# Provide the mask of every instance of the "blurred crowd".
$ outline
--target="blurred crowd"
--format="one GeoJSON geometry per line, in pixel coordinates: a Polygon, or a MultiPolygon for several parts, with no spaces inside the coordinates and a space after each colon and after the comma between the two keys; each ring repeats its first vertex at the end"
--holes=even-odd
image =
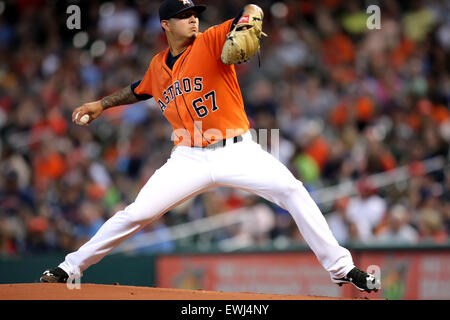
{"type": "MultiPolygon", "coordinates": [[[[357,193],[336,199],[331,207],[322,209],[332,231],[341,244],[393,244],[447,243],[450,232],[450,179],[449,154],[450,130],[450,3],[446,1],[363,1],[325,0],[255,1],[265,11],[264,30],[270,37],[262,39],[260,69],[256,58],[236,68],[251,126],[255,129],[280,129],[279,158],[310,191],[354,180],[357,193]],[[407,179],[378,189],[370,175],[386,172],[401,166],[409,167],[407,179]],[[379,4],[382,29],[367,29],[368,4],[379,4]],[[444,166],[428,172],[422,161],[441,156],[444,166]]],[[[16,0],[0,2],[0,255],[10,256],[36,253],[72,251],[88,240],[109,217],[133,201],[142,186],[169,156],[172,148],[171,129],[152,99],[108,110],[88,127],[78,127],[71,122],[72,110],[83,103],[99,99],[142,78],[152,56],[167,46],[157,16],[159,0],[76,1],[16,0]],[[67,7],[78,4],[81,14],[81,29],[69,29],[67,7]]],[[[142,252],[169,251],[187,244],[202,247],[213,245],[234,248],[272,243],[280,246],[304,241],[288,212],[253,195],[236,190],[219,188],[189,200],[140,232],[152,231],[162,240],[159,245],[142,246],[142,252]],[[168,227],[245,207],[253,214],[254,222],[231,226],[183,240],[171,241],[168,227]]],[[[247,2],[239,0],[217,1],[196,0],[209,8],[200,17],[201,30],[234,17],[247,2]]]]}

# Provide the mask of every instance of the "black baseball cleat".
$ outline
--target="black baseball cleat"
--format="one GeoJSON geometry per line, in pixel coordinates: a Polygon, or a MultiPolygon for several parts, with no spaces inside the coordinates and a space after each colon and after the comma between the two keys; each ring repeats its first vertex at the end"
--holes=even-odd
{"type": "Polygon", "coordinates": [[[56,268],[49,269],[44,271],[42,276],[40,278],[40,282],[43,283],[66,283],[69,277],[67,273],[62,269],[60,267],[56,267],[56,268]]]}
{"type": "Polygon", "coordinates": [[[381,287],[381,283],[379,279],[372,275],[360,270],[355,267],[344,277],[339,279],[333,278],[332,277],[332,281],[340,286],[344,284],[350,283],[354,285],[357,289],[363,292],[369,292],[373,291],[377,292],[381,287]]]}

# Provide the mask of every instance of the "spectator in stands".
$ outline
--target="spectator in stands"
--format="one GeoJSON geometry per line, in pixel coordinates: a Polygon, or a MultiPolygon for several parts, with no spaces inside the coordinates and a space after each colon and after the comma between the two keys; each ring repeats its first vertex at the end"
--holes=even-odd
{"type": "Polygon", "coordinates": [[[339,244],[343,245],[347,244],[350,239],[350,227],[351,222],[347,218],[347,209],[349,198],[346,197],[336,200],[334,205],[335,211],[331,213],[327,214],[326,218],[329,226],[332,232],[339,244]]]}
{"type": "Polygon", "coordinates": [[[390,245],[403,244],[416,244],[419,240],[419,236],[418,232],[414,229],[410,223],[410,219],[409,214],[407,209],[404,205],[400,204],[396,204],[391,207],[388,213],[388,224],[385,228],[381,230],[377,236],[377,241],[381,243],[390,245]]]}
{"type": "Polygon", "coordinates": [[[440,244],[444,243],[448,240],[448,236],[445,232],[441,214],[436,210],[428,208],[424,208],[419,213],[419,233],[421,242],[426,242],[440,244]]]}
{"type": "Polygon", "coordinates": [[[11,256],[17,254],[16,242],[14,238],[14,233],[10,225],[8,220],[5,215],[0,215],[0,257],[5,256],[11,256]]]}
{"type": "Polygon", "coordinates": [[[347,208],[347,217],[349,221],[354,223],[357,229],[360,240],[367,243],[373,240],[375,228],[379,226],[383,219],[387,208],[386,200],[379,196],[374,188],[368,178],[362,178],[357,184],[358,196],[351,198],[347,208]]]}
{"type": "MultiPolygon", "coordinates": [[[[450,189],[450,178],[442,168],[428,175],[423,160],[439,157],[449,164],[450,126],[449,56],[450,40],[449,9],[445,1],[381,2],[382,29],[368,30],[365,24],[365,2],[334,0],[325,2],[303,1],[286,1],[286,14],[270,10],[273,1],[264,2],[265,19],[264,27],[270,38],[262,40],[261,69],[250,67],[258,62],[256,58],[236,68],[252,128],[280,129],[280,159],[311,189],[352,181],[408,164],[412,177],[404,188],[398,185],[396,195],[376,190],[363,179],[358,186],[358,193],[347,205],[339,204],[328,219],[339,241],[368,243],[381,239],[414,238],[402,210],[395,205],[400,197],[411,215],[410,224],[418,230],[421,241],[444,242],[450,233],[448,194],[450,189]],[[389,227],[378,238],[373,235],[383,220],[389,227]],[[391,207],[386,219],[384,212],[391,207]]],[[[5,1],[0,14],[0,199],[0,251],[7,255],[54,250],[73,250],[87,234],[93,233],[99,221],[117,211],[116,207],[129,202],[147,179],[170,154],[172,146],[167,137],[171,130],[153,99],[143,102],[138,107],[109,110],[87,130],[70,123],[70,114],[79,101],[90,101],[95,96],[102,96],[137,80],[148,67],[148,59],[166,45],[155,9],[160,5],[158,0],[81,1],[82,30],[69,30],[66,26],[66,4],[62,1],[21,1],[5,1]],[[93,203],[104,208],[103,216],[86,219],[86,206],[93,203]]],[[[217,190],[217,194],[205,194],[170,214],[159,232],[163,235],[166,227],[224,212],[242,206],[251,206],[244,199],[217,190]]],[[[302,238],[294,232],[292,219],[280,208],[272,207],[275,217],[274,224],[266,213],[263,235],[284,244],[302,238]]],[[[238,13],[239,1],[206,1],[210,8],[200,20],[203,31],[210,21],[232,18],[238,13]]],[[[227,229],[200,238],[206,242],[216,243],[237,232],[227,229]]]]}

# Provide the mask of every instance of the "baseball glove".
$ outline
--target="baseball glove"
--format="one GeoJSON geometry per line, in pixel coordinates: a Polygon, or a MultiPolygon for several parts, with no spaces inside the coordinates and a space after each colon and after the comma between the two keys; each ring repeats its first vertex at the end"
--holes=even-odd
{"type": "Polygon", "coordinates": [[[267,36],[262,30],[262,18],[258,15],[251,14],[249,15],[242,16],[232,31],[228,34],[222,50],[221,59],[223,63],[227,65],[246,62],[260,49],[260,39],[262,35],[267,36]]]}

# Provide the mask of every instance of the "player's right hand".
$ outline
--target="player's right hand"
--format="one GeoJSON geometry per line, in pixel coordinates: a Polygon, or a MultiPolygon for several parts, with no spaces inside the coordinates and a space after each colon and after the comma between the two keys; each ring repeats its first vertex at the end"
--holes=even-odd
{"type": "Polygon", "coordinates": [[[75,109],[72,114],[72,121],[77,124],[82,126],[86,126],[90,124],[92,121],[100,116],[103,110],[101,103],[101,100],[98,100],[98,101],[87,103],[75,109]],[[89,115],[89,120],[85,123],[81,122],[81,118],[85,115],[89,115]]]}

